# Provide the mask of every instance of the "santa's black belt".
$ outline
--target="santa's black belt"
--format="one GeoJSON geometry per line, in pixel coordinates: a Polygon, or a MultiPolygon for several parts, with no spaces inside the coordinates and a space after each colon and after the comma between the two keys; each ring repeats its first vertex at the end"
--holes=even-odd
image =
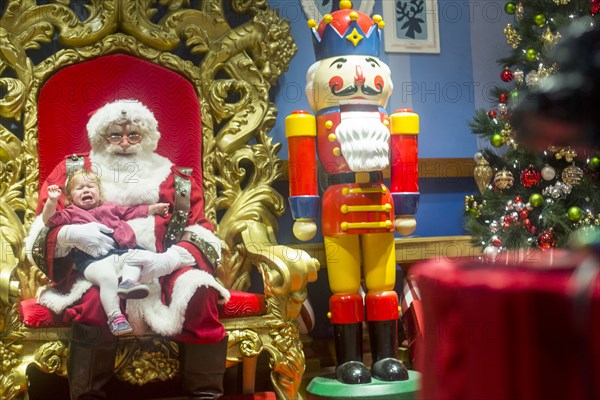
{"type": "MultiPolygon", "coordinates": [[[[352,172],[346,173],[340,173],[328,176],[328,184],[330,185],[339,184],[356,183],[356,173],[352,172]]],[[[383,173],[380,171],[376,171],[374,172],[369,172],[369,182],[383,182],[383,173]]]]}

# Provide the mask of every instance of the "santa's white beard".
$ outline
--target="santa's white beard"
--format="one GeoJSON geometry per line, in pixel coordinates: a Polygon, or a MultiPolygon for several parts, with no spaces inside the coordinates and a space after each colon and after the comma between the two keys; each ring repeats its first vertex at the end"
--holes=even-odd
{"type": "MultiPolygon", "coordinates": [[[[167,178],[170,173],[172,162],[166,158],[152,152],[143,154],[126,155],[111,153],[100,153],[92,151],[90,157],[92,168],[99,176],[102,184],[103,197],[105,201],[113,202],[125,206],[130,205],[153,204],[158,202],[160,185],[167,178]]],[[[135,219],[127,221],[134,231],[138,245],[149,250],[155,251],[154,215],[144,218],[135,219]]]]}
{"type": "Polygon", "coordinates": [[[341,147],[341,152],[351,170],[355,172],[361,172],[380,171],[389,166],[389,129],[381,122],[379,113],[353,112],[346,115],[342,114],[342,120],[336,130],[336,135],[341,147]]]}

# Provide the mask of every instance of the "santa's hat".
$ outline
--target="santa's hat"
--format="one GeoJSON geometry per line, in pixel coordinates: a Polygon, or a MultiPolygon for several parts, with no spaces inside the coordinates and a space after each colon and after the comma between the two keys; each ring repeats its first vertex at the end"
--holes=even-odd
{"type": "Polygon", "coordinates": [[[133,124],[133,129],[143,136],[143,147],[153,151],[156,149],[160,135],[157,121],[153,113],[147,107],[137,100],[131,99],[125,99],[108,103],[97,110],[88,121],[87,128],[88,135],[92,149],[99,150],[104,148],[106,144],[105,139],[110,132],[108,131],[113,125],[129,121],[133,124]]]}

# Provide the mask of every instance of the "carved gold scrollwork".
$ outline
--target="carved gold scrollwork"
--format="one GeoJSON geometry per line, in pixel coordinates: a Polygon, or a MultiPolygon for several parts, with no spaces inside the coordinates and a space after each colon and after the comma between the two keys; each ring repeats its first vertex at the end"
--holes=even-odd
{"type": "Polygon", "coordinates": [[[21,354],[23,350],[23,345],[19,344],[14,341],[0,341],[0,398],[5,399],[15,398],[18,394],[27,388],[27,377],[25,372],[26,364],[24,367],[21,363],[21,354]]]}
{"type": "Polygon", "coordinates": [[[228,347],[238,346],[241,354],[245,357],[257,357],[263,348],[263,343],[258,333],[250,329],[235,329],[237,330],[228,331],[228,347]]]}
{"type": "Polygon", "coordinates": [[[47,373],[54,373],[60,376],[66,377],[66,363],[68,352],[68,344],[63,341],[54,341],[45,343],[36,349],[32,360],[39,369],[47,373]]]}
{"type": "Polygon", "coordinates": [[[172,379],[179,373],[178,348],[176,343],[162,338],[155,338],[149,341],[142,341],[138,340],[126,342],[125,346],[121,345],[118,350],[116,364],[116,373],[119,378],[132,384],[140,386],[151,381],[164,381],[172,379]]]}
{"type": "MultiPolygon", "coordinates": [[[[277,218],[284,213],[285,199],[270,186],[281,174],[281,165],[277,154],[281,147],[269,134],[275,123],[276,108],[269,98],[269,90],[286,68],[297,49],[290,34],[290,24],[267,7],[267,1],[231,0],[228,9],[247,16],[240,18],[226,18],[222,1],[202,1],[197,8],[190,8],[190,0],[92,0],[84,3],[61,0],[50,0],[41,5],[33,0],[8,0],[0,18],[0,204],[0,348],[3,372],[0,378],[0,398],[14,399],[27,389],[26,367],[32,362],[43,370],[64,376],[68,338],[57,339],[56,327],[44,330],[53,340],[39,341],[23,326],[18,313],[18,300],[33,298],[39,286],[47,283],[45,276],[26,260],[23,243],[26,231],[33,220],[38,197],[39,162],[38,158],[37,101],[44,83],[63,68],[108,54],[125,53],[162,66],[185,77],[197,90],[202,116],[203,179],[206,214],[224,243],[223,261],[217,272],[219,280],[231,289],[244,290],[250,286],[250,270],[256,266],[264,279],[268,315],[240,320],[228,328],[230,354],[252,359],[265,350],[272,354],[272,380],[279,398],[295,398],[304,367],[304,358],[295,320],[306,297],[306,283],[315,279],[318,263],[303,252],[298,253],[276,243],[277,218]],[[239,21],[235,27],[229,21],[239,21]]],[[[116,362],[117,377],[138,386],[150,381],[171,379],[178,373],[177,345],[165,339],[149,337],[121,340],[116,362]]]]}
{"type": "Polygon", "coordinates": [[[270,327],[270,335],[273,337],[272,344],[266,348],[272,355],[271,363],[273,371],[277,371],[277,373],[271,372],[271,378],[276,392],[279,398],[292,398],[297,393],[305,367],[305,360],[297,326],[291,323],[273,324],[270,327]]]}

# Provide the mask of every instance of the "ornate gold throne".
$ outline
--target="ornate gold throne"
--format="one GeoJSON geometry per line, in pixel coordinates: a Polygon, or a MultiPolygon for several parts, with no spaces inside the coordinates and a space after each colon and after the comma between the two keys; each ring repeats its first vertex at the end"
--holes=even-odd
{"type": "MultiPolygon", "coordinates": [[[[193,88],[200,112],[201,132],[188,131],[183,134],[198,136],[206,216],[215,226],[224,248],[224,260],[218,271],[218,279],[229,289],[242,292],[250,288],[250,272],[255,266],[263,278],[265,297],[248,295],[254,301],[265,301],[265,311],[256,315],[245,315],[245,310],[229,310],[223,319],[229,337],[228,364],[243,363],[244,391],[252,392],[257,355],[266,351],[270,354],[271,379],[278,398],[296,399],[305,361],[296,320],[306,296],[306,284],[316,279],[318,262],[305,253],[275,243],[276,218],[284,212],[284,199],[270,185],[282,173],[277,153],[280,147],[267,135],[275,122],[276,108],[269,98],[269,90],[287,66],[296,49],[290,34],[290,24],[268,8],[266,0],[201,1],[177,0],[91,0],[84,6],[71,6],[69,0],[54,0],[39,6],[32,0],[8,0],[0,18],[0,393],[2,399],[26,398],[28,385],[26,369],[31,364],[46,372],[66,376],[66,360],[70,328],[62,326],[29,327],[23,320],[23,305],[32,302],[38,288],[48,283],[44,274],[27,260],[23,242],[35,215],[40,178],[52,168],[52,162],[69,154],[40,153],[43,142],[56,138],[39,137],[40,95],[49,80],[73,66],[116,55],[131,57],[178,75],[193,88]]],[[[149,334],[143,337],[124,337],[120,339],[115,369],[118,378],[137,385],[171,379],[178,374],[177,345],[165,338],[149,334]]],[[[133,97],[124,87],[124,96],[133,97]]]]}

